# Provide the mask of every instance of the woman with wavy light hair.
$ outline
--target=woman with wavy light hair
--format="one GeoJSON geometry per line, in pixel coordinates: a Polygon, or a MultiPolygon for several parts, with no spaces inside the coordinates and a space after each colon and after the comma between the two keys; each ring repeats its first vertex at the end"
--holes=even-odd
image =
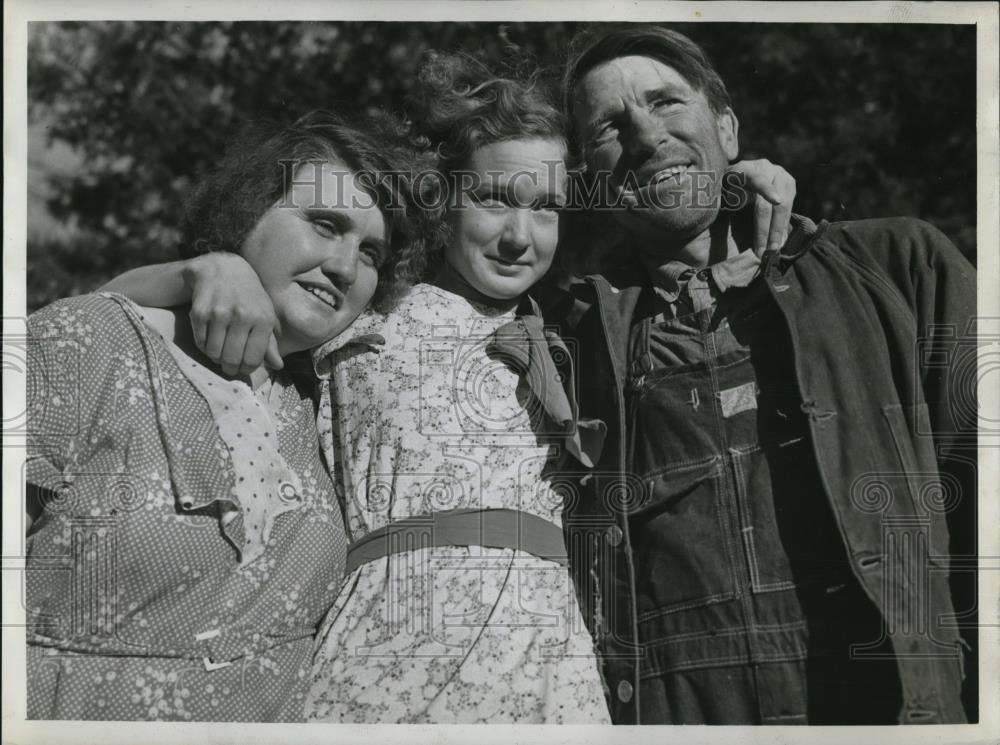
{"type": "Polygon", "coordinates": [[[464,57],[435,56],[421,68],[411,104],[417,130],[438,155],[436,192],[424,201],[443,207],[440,232],[429,246],[427,281],[416,285],[390,313],[362,315],[350,333],[317,350],[331,376],[331,448],[341,459],[338,475],[353,543],[348,558],[349,577],[321,632],[306,714],[312,719],[345,722],[609,722],[591,640],[579,611],[569,573],[561,523],[563,496],[551,479],[571,454],[587,465],[603,434],[599,423],[576,423],[571,395],[558,378],[570,359],[561,342],[544,334],[539,310],[527,293],[549,271],[558,241],[559,212],[566,204],[567,183],[563,118],[537,83],[496,77],[464,57]]]}

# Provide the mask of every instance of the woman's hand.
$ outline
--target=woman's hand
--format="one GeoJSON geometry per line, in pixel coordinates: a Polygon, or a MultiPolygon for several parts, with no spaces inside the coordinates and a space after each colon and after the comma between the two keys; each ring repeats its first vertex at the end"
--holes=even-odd
{"type": "Polygon", "coordinates": [[[740,197],[747,196],[746,191],[752,192],[754,197],[754,249],[759,256],[766,250],[779,250],[787,238],[792,205],[796,194],[796,181],[784,168],[764,159],[737,162],[728,168],[726,183],[735,189],[742,187],[740,197]]]}
{"type": "Polygon", "coordinates": [[[274,332],[278,325],[271,300],[262,286],[256,273],[242,257],[234,253],[214,252],[192,258],[183,264],[182,276],[191,293],[191,320],[195,345],[227,375],[247,375],[266,361],[269,367],[280,370],[283,366],[274,332]]]}
{"type": "Polygon", "coordinates": [[[193,335],[196,346],[228,375],[247,375],[266,361],[274,369],[281,369],[283,365],[273,333],[277,324],[272,303],[251,266],[238,254],[226,252],[211,252],[190,259],[134,268],[115,277],[103,286],[100,290],[121,293],[143,307],[168,308],[190,304],[193,335]]]}

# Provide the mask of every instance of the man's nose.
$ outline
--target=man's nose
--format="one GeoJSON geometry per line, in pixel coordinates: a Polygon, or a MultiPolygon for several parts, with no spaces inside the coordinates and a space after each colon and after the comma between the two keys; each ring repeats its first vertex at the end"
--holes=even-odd
{"type": "Polygon", "coordinates": [[[326,259],[323,263],[322,270],[326,275],[330,277],[332,282],[340,288],[348,288],[354,283],[357,277],[359,258],[359,241],[346,239],[337,242],[330,250],[326,259]]]}
{"type": "Polygon", "coordinates": [[[626,149],[634,155],[644,155],[656,150],[666,137],[665,131],[661,124],[643,107],[633,105],[629,107],[627,111],[629,126],[628,134],[625,145],[626,149]]]}
{"type": "Polygon", "coordinates": [[[530,208],[517,207],[509,209],[504,226],[504,230],[501,236],[500,249],[507,252],[521,254],[531,246],[531,225],[532,217],[530,208]]]}

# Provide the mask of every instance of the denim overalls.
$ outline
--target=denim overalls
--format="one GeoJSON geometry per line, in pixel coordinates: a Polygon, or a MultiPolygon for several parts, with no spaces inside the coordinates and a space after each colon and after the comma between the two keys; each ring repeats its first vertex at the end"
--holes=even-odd
{"type": "Polygon", "coordinates": [[[638,632],[643,653],[640,664],[641,720],[645,723],[895,723],[900,706],[899,682],[891,646],[882,641],[882,619],[853,578],[832,514],[821,489],[783,317],[760,279],[721,291],[710,270],[685,271],[673,295],[648,291],[640,302],[631,331],[626,406],[629,469],[646,484],[646,502],[628,518],[635,558],[638,632]],[[852,658],[851,645],[868,646],[863,657],[852,658]]]}

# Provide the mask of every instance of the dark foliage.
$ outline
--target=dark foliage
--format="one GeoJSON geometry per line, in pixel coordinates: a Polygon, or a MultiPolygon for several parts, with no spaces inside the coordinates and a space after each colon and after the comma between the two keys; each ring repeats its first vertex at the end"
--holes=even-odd
{"type": "MultiPolygon", "coordinates": [[[[32,310],[60,296],[87,291],[128,266],[176,258],[180,213],[196,178],[225,148],[227,137],[246,119],[267,118],[288,121],[313,108],[401,109],[419,57],[428,49],[469,52],[493,66],[543,66],[557,76],[568,39],[581,23],[556,23],[184,23],[32,23],[29,47],[29,119],[46,123],[48,138],[67,143],[84,159],[79,172],[50,181],[50,213],[74,230],[70,243],[29,235],[28,306],[32,310]]],[[[908,214],[928,219],[949,235],[969,258],[975,255],[975,29],[971,26],[812,24],[670,24],[705,46],[730,90],[740,122],[744,156],[770,158],[796,175],[799,191],[795,210],[816,218],[841,219],[908,214]]]]}

